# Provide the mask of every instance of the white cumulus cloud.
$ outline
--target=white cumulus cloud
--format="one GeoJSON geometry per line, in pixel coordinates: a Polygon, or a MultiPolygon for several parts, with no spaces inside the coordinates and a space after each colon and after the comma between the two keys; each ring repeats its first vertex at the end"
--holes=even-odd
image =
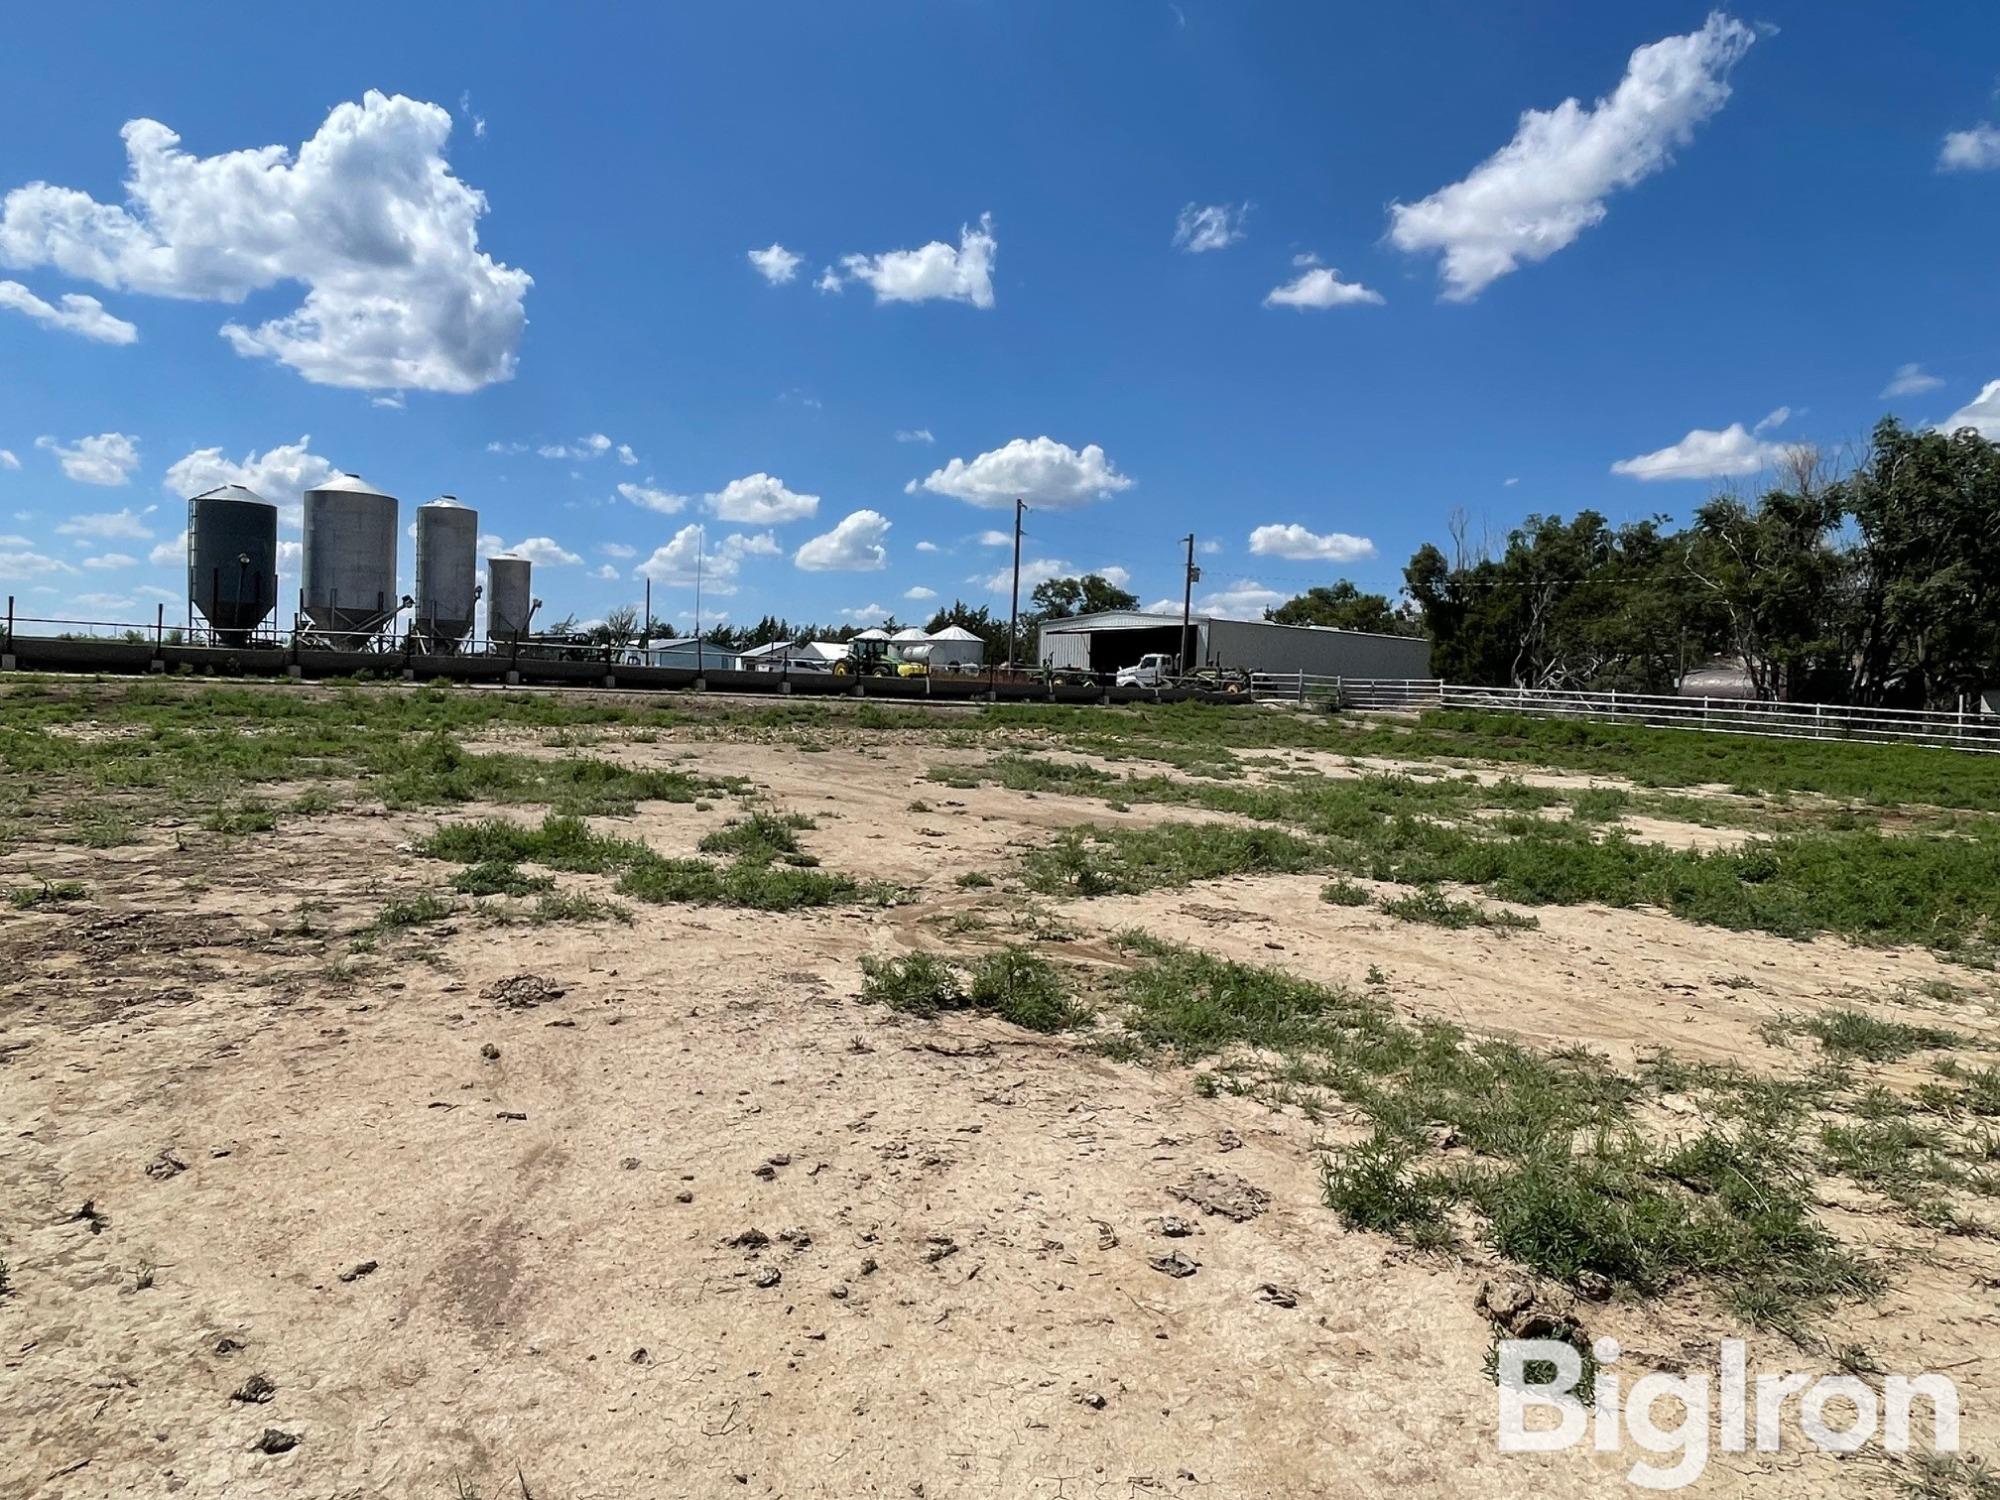
{"type": "Polygon", "coordinates": [[[140,541],[152,539],[153,534],[140,515],[128,507],[114,512],[79,514],[55,527],[57,534],[95,540],[125,540],[140,541]]]}
{"type": "Polygon", "coordinates": [[[617,493],[631,504],[662,514],[675,514],[684,508],[688,500],[687,496],[669,492],[652,486],[627,482],[616,485],[617,493]]]}
{"type": "Polygon", "coordinates": [[[163,487],[174,496],[191,497],[225,485],[241,485],[279,507],[281,519],[294,528],[301,523],[303,492],[320,486],[339,472],[327,459],[311,451],[309,433],[293,443],[274,446],[261,453],[252,450],[239,462],[226,458],[220,446],[193,450],[167,469],[163,487]]]}
{"type": "Polygon", "coordinates": [[[811,517],[817,513],[820,497],[791,491],[775,476],[759,472],[732,481],[719,491],[705,495],[707,507],[721,519],[751,525],[774,525],[811,517]]]}
{"type": "Polygon", "coordinates": [[[794,279],[804,258],[775,242],[767,248],[747,251],[747,258],[753,268],[769,282],[774,285],[788,283],[794,279]]]}
{"type": "MultiPolygon", "coordinates": [[[[873,289],[877,302],[961,301],[984,310],[995,304],[991,275],[997,248],[990,213],[982,216],[977,227],[963,225],[958,247],[934,240],[917,249],[891,251],[876,255],[852,254],[842,257],[839,265],[847,280],[860,282],[873,289]]],[[[839,280],[829,267],[819,283],[822,290],[838,290],[839,280]]]]}
{"type": "Polygon", "coordinates": [[[1698,479],[1750,476],[1772,467],[1784,459],[1794,445],[1764,440],[1762,433],[1782,422],[1790,413],[1782,407],[1751,429],[1738,422],[1721,431],[1696,429],[1668,447],[1612,463],[1610,472],[1644,481],[1698,479]]]}
{"type": "Polygon", "coordinates": [[[0,470],[19,470],[21,466],[19,458],[10,450],[0,448],[0,470]]]}
{"type": "Polygon", "coordinates": [[[121,131],[128,159],[125,204],[99,203],[83,191],[37,182],[10,191],[0,205],[0,265],[46,266],[114,290],[232,304],[284,283],[307,289],[297,309],[252,327],[231,321],[219,330],[240,355],[278,359],[314,383],[355,388],[470,392],[512,376],[525,317],[522,303],[533,279],[479,251],[477,229],[486,196],[456,178],[443,154],[452,116],[436,104],[369,91],[360,102],[340,103],[296,153],[275,144],[204,157],[186,152],[172,129],[152,119],[133,119],[121,131]]]}
{"type": "Polygon", "coordinates": [[[769,533],[750,535],[731,533],[712,549],[705,548],[703,530],[698,523],[688,523],[637,567],[635,574],[665,586],[692,587],[699,581],[705,591],[718,595],[734,594],[742,560],[747,556],[772,556],[782,552],[774,536],[769,533]]]}
{"type": "Polygon", "coordinates": [[[565,548],[548,536],[530,537],[509,546],[497,535],[483,533],[479,539],[482,550],[488,553],[524,558],[539,566],[573,565],[583,561],[579,555],[565,548]]]}
{"type": "Polygon", "coordinates": [[[1892,399],[1905,396],[1918,395],[1940,388],[1944,384],[1943,380],[1924,371],[1919,363],[1906,363],[1898,367],[1891,379],[1879,395],[1878,399],[1892,399]]]}
{"type": "Polygon", "coordinates": [[[72,293],[61,296],[59,306],[50,304],[16,281],[0,279],[0,309],[14,310],[51,327],[100,342],[123,345],[133,343],[139,335],[136,326],[109,313],[96,297],[72,293]]]}
{"type": "Polygon", "coordinates": [[[56,575],[74,575],[77,570],[66,561],[35,552],[23,537],[0,538],[0,579],[12,581],[25,581],[56,575]]]}
{"type": "Polygon", "coordinates": [[[2000,442],[2000,379],[1987,383],[1973,400],[1938,425],[1940,430],[1950,432],[1969,427],[1974,429],[1990,441],[2000,442]]]}
{"type": "Polygon", "coordinates": [[[936,440],[929,428],[900,429],[894,434],[896,442],[931,444],[936,440]]]}
{"type": "Polygon", "coordinates": [[[1320,560],[1345,562],[1373,556],[1376,548],[1369,538],[1335,532],[1323,534],[1315,533],[1298,524],[1265,524],[1255,528],[1249,535],[1249,549],[1252,554],[1296,560],[1320,560]]]}
{"type": "Polygon", "coordinates": [[[1315,265],[1303,271],[1298,277],[1271,290],[1264,299],[1264,306],[1322,310],[1343,305],[1367,304],[1382,305],[1385,300],[1381,293],[1358,283],[1342,282],[1334,268],[1315,265]]]}
{"type": "Polygon", "coordinates": [[[851,512],[830,531],[810,539],[798,549],[793,558],[795,566],[806,571],[874,571],[885,566],[887,558],[885,540],[892,523],[871,508],[851,512]]]}
{"type": "Polygon", "coordinates": [[[1191,202],[1184,206],[1178,217],[1172,243],[1191,254],[1223,249],[1245,237],[1244,222],[1250,207],[1248,203],[1237,205],[1224,204],[1203,206],[1191,202]]]}
{"type": "Polygon", "coordinates": [[[924,490],[988,508],[1009,508],[1017,497],[1045,509],[1074,509],[1130,488],[1136,481],[1118,472],[1101,447],[1091,443],[1079,451],[1045,436],[1032,439],[1016,438],[1000,448],[980,454],[969,462],[956,457],[920,481],[912,480],[906,487],[906,494],[924,490]]]}
{"type": "Polygon", "coordinates": [[[1939,171],[1971,171],[2000,169],[2000,128],[1987,122],[1970,129],[1947,133],[1941,145],[1938,164],[1939,171]]]}
{"type": "Polygon", "coordinates": [[[923,540],[916,543],[914,550],[920,553],[929,554],[935,554],[941,551],[939,545],[929,540],[923,540]]]}
{"type": "Polygon", "coordinates": [[[914,586],[904,592],[903,597],[907,601],[920,602],[934,600],[939,597],[937,591],[923,586],[914,586]]]}
{"type": "MultiPolygon", "coordinates": [[[[542,444],[534,450],[542,458],[581,461],[589,461],[603,456],[615,448],[621,463],[635,464],[638,458],[627,444],[615,444],[607,435],[599,432],[586,435],[569,444],[557,443],[542,444]]],[[[522,451],[526,445],[508,445],[488,444],[488,452],[522,451]]]]}
{"type": "Polygon", "coordinates": [[[113,571],[129,567],[135,564],[138,559],[126,554],[113,552],[85,558],[82,565],[86,570],[113,571]]]}
{"type": "Polygon", "coordinates": [[[1605,198],[1665,168],[1675,147],[1689,143],[1697,126],[1721,109],[1731,95],[1727,74],[1757,38],[1751,28],[1716,11],[1698,31],[1636,48],[1617,90],[1588,107],[1571,97],[1553,109],[1525,111],[1512,140],[1462,179],[1413,204],[1393,204],[1389,239],[1405,252],[1441,252],[1445,298],[1466,301],[1519,266],[1548,259],[1606,216],[1605,198]]]}
{"type": "Polygon", "coordinates": [[[600,543],[596,549],[600,555],[617,559],[629,559],[636,556],[636,549],[628,545],[620,543],[600,543]]]}
{"type": "MultiPolygon", "coordinates": [[[[1021,562],[1019,581],[1022,596],[1025,600],[1036,585],[1056,578],[1075,576],[1076,570],[1068,560],[1057,558],[1027,558],[1021,562]]],[[[1006,595],[1011,593],[1014,576],[1011,565],[981,579],[969,580],[980,584],[993,594],[1006,595]]]]}
{"type": "Polygon", "coordinates": [[[1261,619],[1265,611],[1287,602],[1289,595],[1266,587],[1256,581],[1240,580],[1228,588],[1199,596],[1194,602],[1195,614],[1237,619],[1261,619]]]}
{"type": "Polygon", "coordinates": [[[52,453],[59,461],[65,475],[74,481],[102,486],[124,485],[140,461],[136,439],[118,431],[79,438],[73,445],[66,446],[46,435],[37,438],[36,446],[52,453]]]}

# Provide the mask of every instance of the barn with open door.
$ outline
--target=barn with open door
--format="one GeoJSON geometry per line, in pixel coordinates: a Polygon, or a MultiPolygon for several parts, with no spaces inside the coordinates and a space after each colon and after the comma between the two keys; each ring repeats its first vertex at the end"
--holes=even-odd
{"type": "MultiPolygon", "coordinates": [[[[1188,665],[1246,669],[1253,672],[1379,679],[1411,679],[1429,676],[1429,643],[1420,638],[1194,615],[1188,622],[1188,665]]],[[[1155,652],[1181,657],[1183,629],[1180,616],[1118,610],[1049,621],[1040,630],[1038,660],[1047,667],[1110,674],[1155,652]]]]}

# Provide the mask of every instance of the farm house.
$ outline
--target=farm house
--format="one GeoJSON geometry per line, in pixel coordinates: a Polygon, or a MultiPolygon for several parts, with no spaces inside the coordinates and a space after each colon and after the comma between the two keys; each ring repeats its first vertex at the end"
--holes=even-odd
{"type": "MultiPolygon", "coordinates": [[[[1187,623],[1193,641],[1190,664],[1245,668],[1254,672],[1357,678],[1408,679],[1429,676],[1429,643],[1422,639],[1310,626],[1296,626],[1195,615],[1187,623]]],[[[1044,623],[1040,631],[1039,660],[1045,666],[1110,674],[1152,653],[1181,654],[1181,616],[1117,610],[1044,623]]]]}

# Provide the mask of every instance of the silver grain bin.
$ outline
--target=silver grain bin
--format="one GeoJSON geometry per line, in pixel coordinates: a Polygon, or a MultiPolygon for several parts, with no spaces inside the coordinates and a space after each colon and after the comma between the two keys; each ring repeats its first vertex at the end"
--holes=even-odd
{"type": "Polygon", "coordinates": [[[495,556],[488,559],[489,581],[486,595],[488,615],[488,636],[493,641],[515,641],[525,636],[529,629],[534,606],[531,590],[531,562],[525,558],[495,556]]]}
{"type": "Polygon", "coordinates": [[[188,502],[187,540],[189,601],[226,645],[241,645],[269,615],[277,604],[277,508],[243,486],[227,485],[193,497],[188,502]]]}
{"type": "Polygon", "coordinates": [[[398,501],[365,485],[358,476],[340,475],[303,494],[304,535],[302,609],[310,624],[338,649],[361,649],[397,612],[396,575],[398,501]]]}
{"type": "Polygon", "coordinates": [[[474,626],[474,604],[479,596],[477,547],[478,513],[447,495],[418,508],[415,526],[414,628],[428,650],[454,651],[474,626]]]}

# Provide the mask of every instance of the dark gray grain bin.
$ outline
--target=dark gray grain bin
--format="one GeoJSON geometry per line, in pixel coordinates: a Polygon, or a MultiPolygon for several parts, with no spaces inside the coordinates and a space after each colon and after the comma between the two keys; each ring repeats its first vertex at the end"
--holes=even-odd
{"type": "Polygon", "coordinates": [[[475,604],[479,596],[477,547],[478,511],[458,503],[454,497],[443,496],[418,508],[415,526],[414,628],[430,649],[454,650],[473,628],[475,604]]]}
{"type": "Polygon", "coordinates": [[[508,556],[496,556],[488,558],[489,580],[486,596],[488,613],[488,635],[492,641],[513,641],[525,636],[529,629],[534,606],[531,589],[531,563],[528,559],[508,556]]]}
{"type": "Polygon", "coordinates": [[[304,494],[303,519],[304,538],[302,608],[307,620],[338,649],[359,649],[392,618],[397,609],[396,574],[398,501],[366,485],[358,476],[341,475],[304,494]]]}
{"type": "Polygon", "coordinates": [[[244,486],[226,485],[191,498],[187,506],[188,585],[190,602],[226,645],[241,645],[271,613],[277,603],[277,508],[244,486]]]}

